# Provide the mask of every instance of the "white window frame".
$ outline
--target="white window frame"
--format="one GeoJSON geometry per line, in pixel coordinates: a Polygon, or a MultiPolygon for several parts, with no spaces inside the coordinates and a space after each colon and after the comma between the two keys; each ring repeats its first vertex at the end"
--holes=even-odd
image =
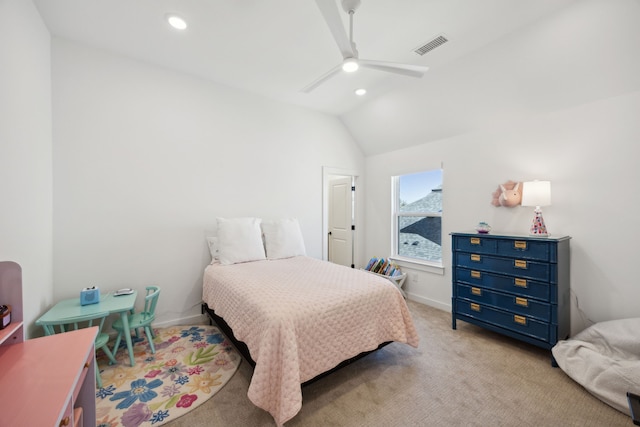
{"type": "MultiPolygon", "coordinates": [[[[398,241],[399,233],[398,226],[400,217],[438,217],[442,218],[442,212],[438,213],[428,212],[400,212],[400,177],[404,175],[410,175],[408,173],[392,177],[392,215],[391,213],[392,225],[391,229],[392,233],[391,241],[392,243],[392,255],[390,258],[396,262],[402,267],[443,275],[444,274],[443,255],[442,253],[440,262],[430,261],[407,257],[399,255],[398,246],[398,241]]],[[[415,172],[417,173],[430,171],[429,170],[415,172]]]]}

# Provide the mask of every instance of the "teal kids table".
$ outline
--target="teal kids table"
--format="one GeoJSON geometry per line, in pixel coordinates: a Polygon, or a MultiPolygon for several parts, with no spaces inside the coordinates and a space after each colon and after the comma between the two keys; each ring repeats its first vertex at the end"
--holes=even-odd
{"type": "MultiPolygon", "coordinates": [[[[129,314],[134,308],[137,295],[137,291],[134,290],[132,294],[127,295],[115,296],[111,293],[102,296],[99,303],[81,306],[79,297],[59,301],[36,321],[36,325],[42,326],[46,335],[54,335],[53,324],[58,324],[66,319],[72,321],[84,317],[89,318],[94,317],[105,311],[111,314],[120,314],[125,331],[129,331],[129,314]]],[[[135,365],[132,342],[130,333],[125,333],[125,338],[129,354],[131,367],[135,365]]]]}

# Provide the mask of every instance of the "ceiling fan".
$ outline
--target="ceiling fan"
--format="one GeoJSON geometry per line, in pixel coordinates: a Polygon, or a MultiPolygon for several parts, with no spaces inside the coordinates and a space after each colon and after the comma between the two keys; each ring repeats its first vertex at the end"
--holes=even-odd
{"type": "Polygon", "coordinates": [[[350,21],[349,38],[343,26],[335,0],[315,0],[341,52],[343,59],[342,63],[338,65],[309,85],[302,89],[302,92],[308,93],[330,78],[334,76],[342,70],[346,72],[351,72],[355,71],[360,67],[367,68],[419,78],[423,76],[429,67],[415,65],[373,60],[360,59],[353,38],[353,17],[357,9],[361,5],[361,0],[341,0],[342,7],[345,12],[349,14],[350,21]]]}

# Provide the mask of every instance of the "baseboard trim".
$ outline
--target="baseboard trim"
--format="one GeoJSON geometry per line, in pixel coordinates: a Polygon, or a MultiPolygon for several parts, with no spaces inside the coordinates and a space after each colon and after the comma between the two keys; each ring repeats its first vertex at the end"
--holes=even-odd
{"type": "Polygon", "coordinates": [[[429,299],[412,293],[407,293],[407,299],[421,303],[425,305],[439,309],[447,312],[451,312],[451,304],[444,304],[438,301],[429,299]]]}
{"type": "Polygon", "coordinates": [[[186,317],[169,320],[161,322],[154,322],[152,327],[157,327],[161,328],[180,325],[188,325],[209,324],[209,320],[206,314],[199,314],[186,317]]]}

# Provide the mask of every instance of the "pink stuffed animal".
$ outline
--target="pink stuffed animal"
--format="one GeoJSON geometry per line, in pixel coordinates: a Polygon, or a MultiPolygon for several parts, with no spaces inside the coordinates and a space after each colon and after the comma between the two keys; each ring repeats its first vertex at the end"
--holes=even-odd
{"type": "Polygon", "coordinates": [[[522,197],[522,189],[519,182],[509,181],[499,186],[497,190],[493,194],[492,205],[497,207],[501,206],[508,207],[514,207],[520,205],[522,197]]]}

